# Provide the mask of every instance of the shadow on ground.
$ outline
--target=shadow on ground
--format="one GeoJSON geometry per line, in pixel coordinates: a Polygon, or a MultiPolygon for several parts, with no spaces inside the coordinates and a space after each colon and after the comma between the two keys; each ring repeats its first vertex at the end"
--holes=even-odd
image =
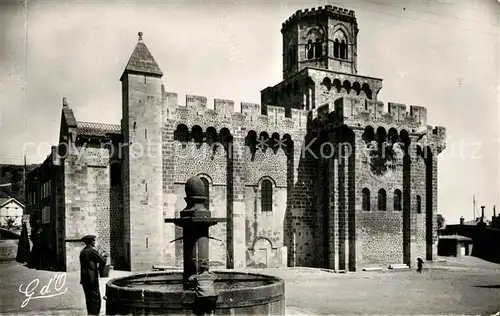
{"type": "Polygon", "coordinates": [[[473,287],[482,288],[500,288],[500,284],[496,284],[498,285],[477,285],[473,287]]]}

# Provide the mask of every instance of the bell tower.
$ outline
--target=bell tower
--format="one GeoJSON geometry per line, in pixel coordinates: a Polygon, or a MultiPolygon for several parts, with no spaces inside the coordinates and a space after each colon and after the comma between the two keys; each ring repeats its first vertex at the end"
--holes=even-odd
{"type": "Polygon", "coordinates": [[[328,5],[323,7],[299,10],[282,24],[283,52],[283,80],[287,79],[306,67],[311,67],[351,74],[357,74],[357,35],[359,31],[354,11],[328,5]]]}

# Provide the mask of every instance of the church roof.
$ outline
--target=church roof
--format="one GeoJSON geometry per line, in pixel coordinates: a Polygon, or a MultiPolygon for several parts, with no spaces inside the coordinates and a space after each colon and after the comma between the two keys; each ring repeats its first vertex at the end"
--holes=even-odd
{"type": "Polygon", "coordinates": [[[121,134],[121,125],[110,124],[91,122],[85,122],[77,121],[77,135],[91,136],[102,137],[112,134],[121,134]]]}
{"type": "Polygon", "coordinates": [[[159,76],[163,76],[163,74],[157,63],[147,47],[144,43],[142,37],[142,32],[139,32],[139,39],[131,56],[125,68],[124,72],[133,72],[138,73],[151,74],[159,76]]]}
{"type": "Polygon", "coordinates": [[[4,207],[7,204],[11,202],[13,202],[17,204],[23,208],[24,208],[24,205],[14,198],[10,198],[10,197],[8,198],[0,198],[0,208],[4,207]]]}

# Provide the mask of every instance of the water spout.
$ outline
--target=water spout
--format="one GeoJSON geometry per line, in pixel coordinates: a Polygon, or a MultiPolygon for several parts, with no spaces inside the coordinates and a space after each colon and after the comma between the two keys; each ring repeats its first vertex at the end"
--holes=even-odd
{"type": "Polygon", "coordinates": [[[172,243],[183,239],[183,237],[178,237],[180,238],[177,238],[169,242],[172,243]]]}

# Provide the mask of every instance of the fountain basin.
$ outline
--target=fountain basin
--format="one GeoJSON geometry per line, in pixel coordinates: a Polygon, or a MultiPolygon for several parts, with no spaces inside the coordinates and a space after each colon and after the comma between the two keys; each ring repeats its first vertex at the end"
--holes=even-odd
{"type": "MultiPolygon", "coordinates": [[[[150,272],[152,273],[134,275],[110,280],[106,285],[106,315],[193,315],[193,305],[196,295],[193,291],[183,289],[182,280],[183,276],[182,272],[150,272]]],[[[219,294],[216,307],[215,315],[285,315],[284,281],[275,277],[259,274],[228,271],[218,271],[213,272],[218,278],[214,286],[219,294]]]]}

